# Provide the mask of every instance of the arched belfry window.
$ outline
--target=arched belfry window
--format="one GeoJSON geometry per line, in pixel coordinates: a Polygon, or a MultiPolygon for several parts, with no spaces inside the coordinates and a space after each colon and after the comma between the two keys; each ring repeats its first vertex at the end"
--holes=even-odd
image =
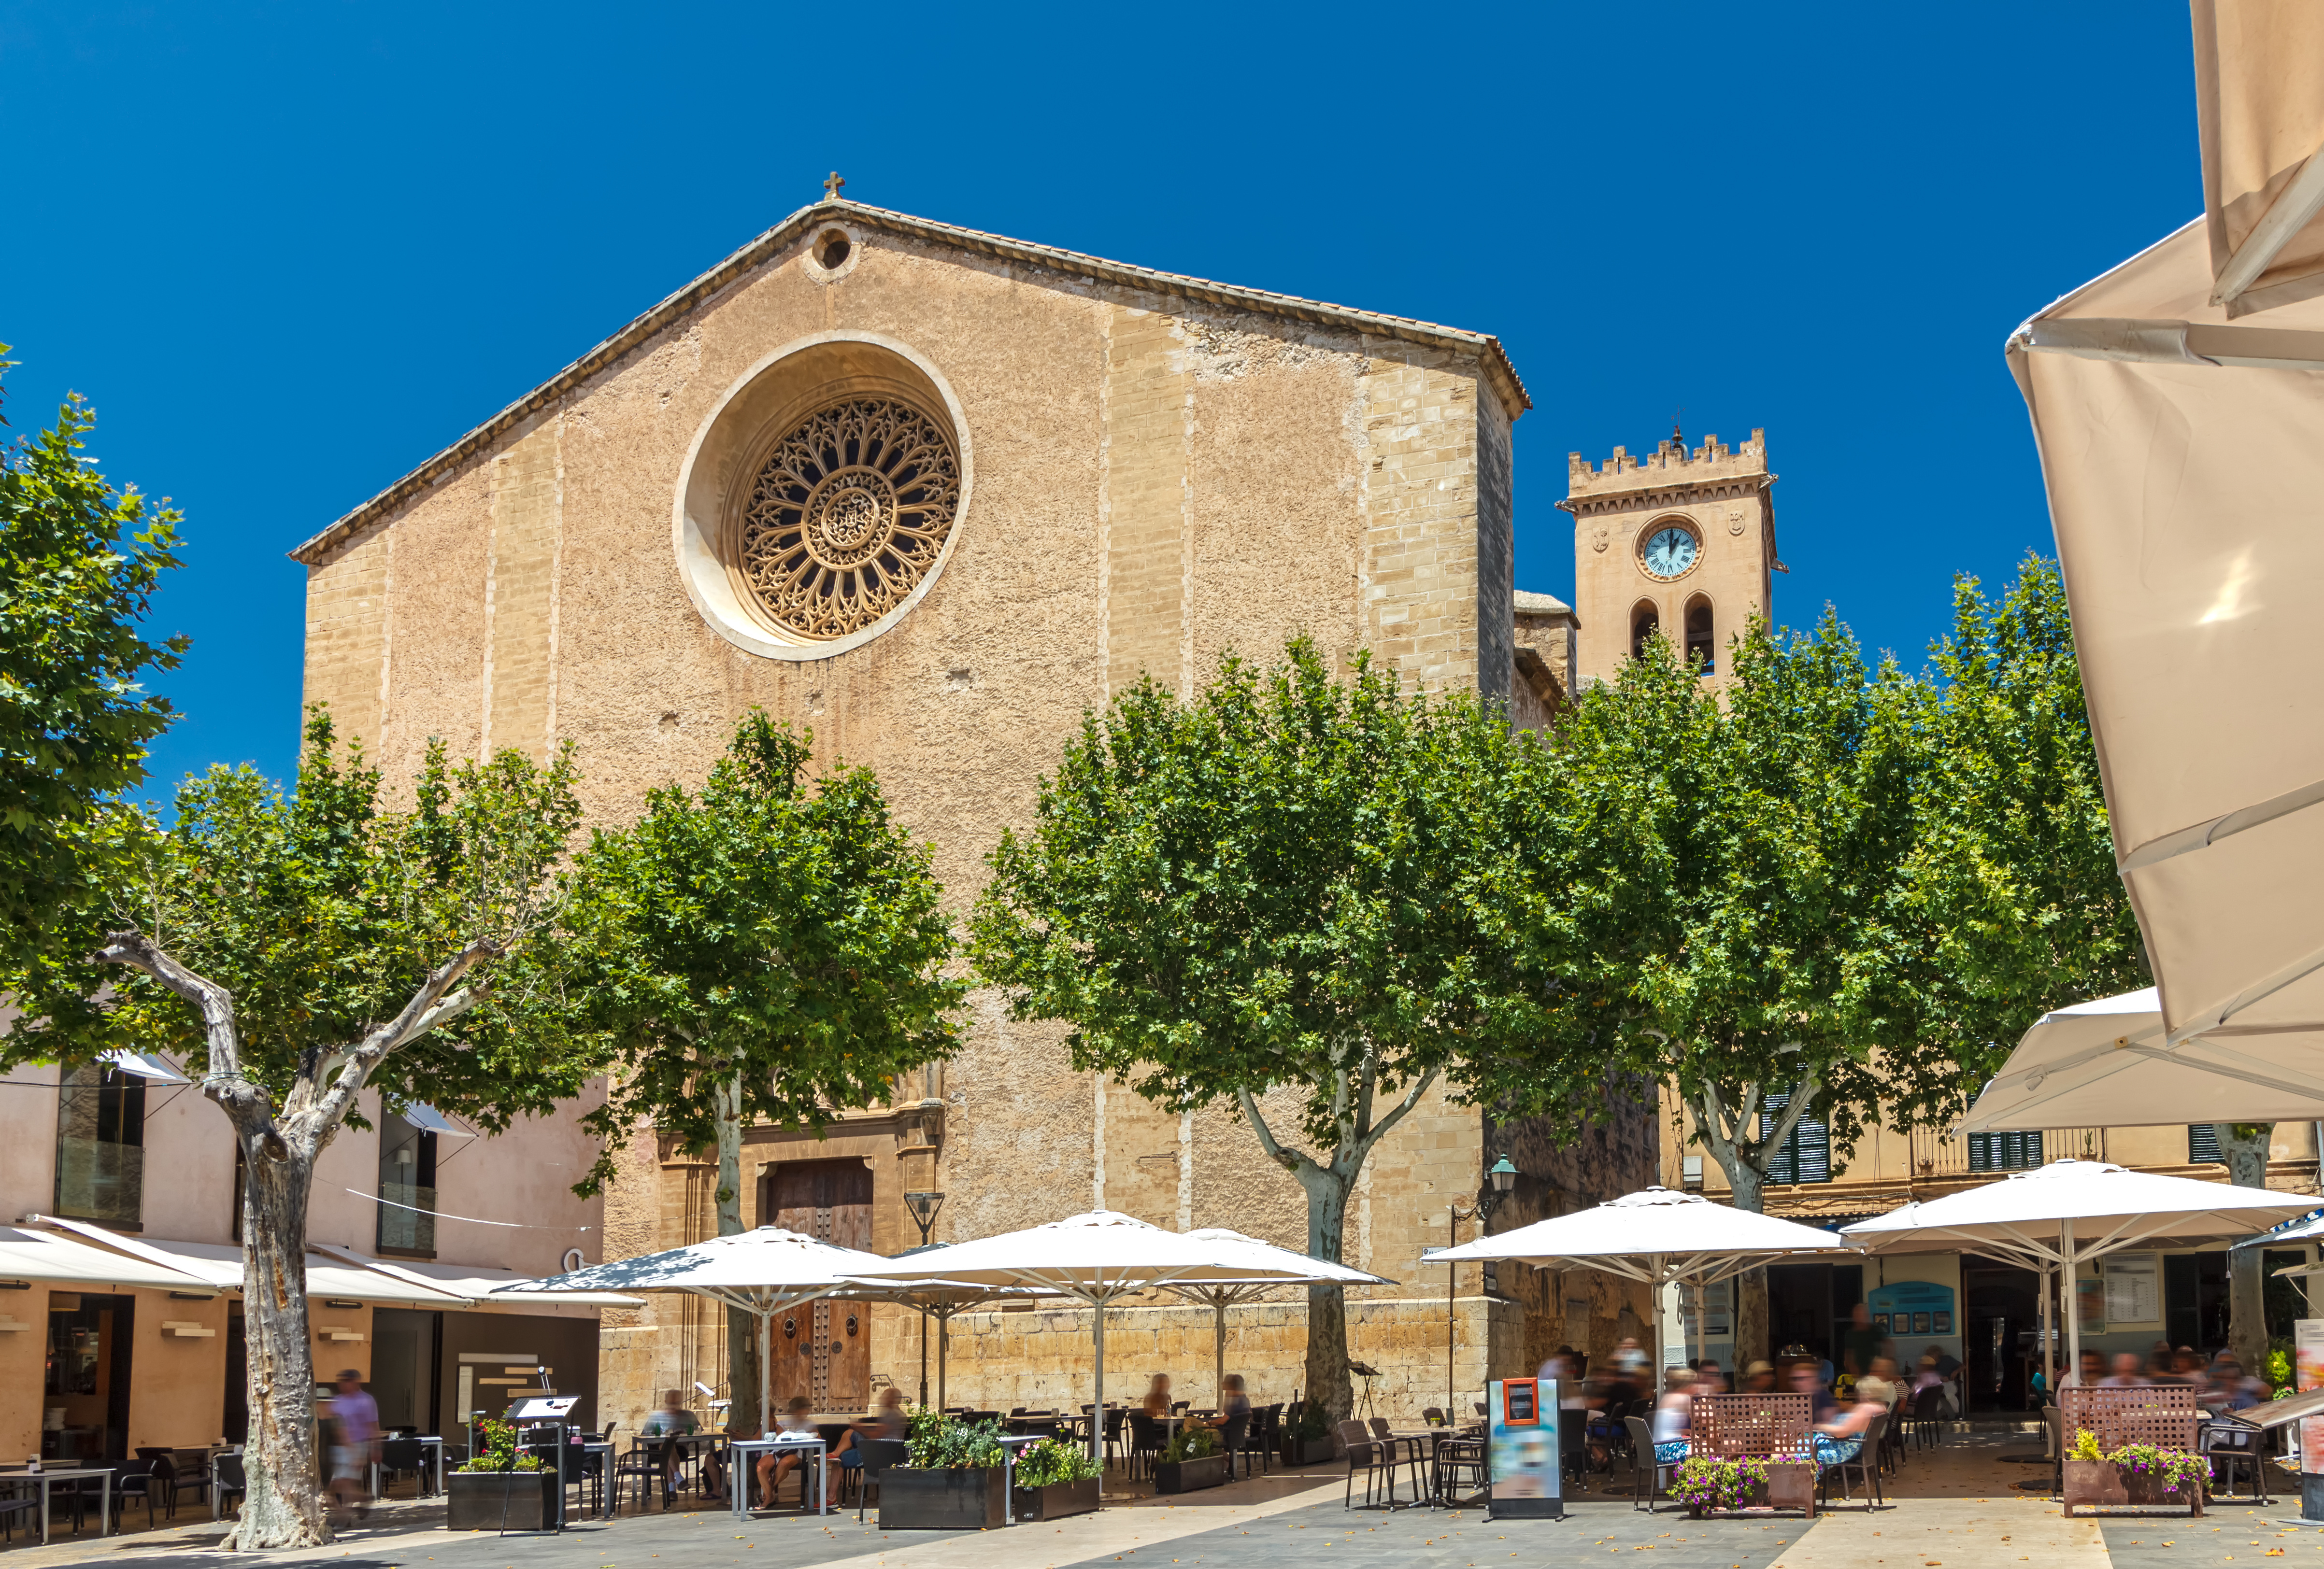
{"type": "Polygon", "coordinates": [[[1659,610],[1653,601],[1646,600],[1637,602],[1631,613],[1630,651],[1632,658],[1642,656],[1648,640],[1659,630],[1659,610]]]}
{"type": "Polygon", "coordinates": [[[1712,674],[1715,666],[1715,649],[1712,604],[1706,596],[1695,595],[1687,602],[1684,619],[1686,659],[1691,667],[1699,666],[1702,674],[1712,674]]]}

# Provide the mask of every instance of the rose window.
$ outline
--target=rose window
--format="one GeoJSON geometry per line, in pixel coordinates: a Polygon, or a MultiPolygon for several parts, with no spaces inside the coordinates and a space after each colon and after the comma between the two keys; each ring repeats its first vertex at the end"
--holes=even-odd
{"type": "Polygon", "coordinates": [[[807,639],[836,639],[867,628],[899,607],[935,566],[958,512],[961,467],[953,441],[942,426],[908,402],[868,397],[838,402],[806,417],[776,443],[754,480],[742,524],[742,573],[765,614],[788,631],[807,639]]]}

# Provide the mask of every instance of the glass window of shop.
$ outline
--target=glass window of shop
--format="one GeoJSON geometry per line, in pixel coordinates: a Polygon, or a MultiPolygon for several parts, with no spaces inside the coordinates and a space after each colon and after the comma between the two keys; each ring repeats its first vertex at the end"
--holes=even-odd
{"type": "Polygon", "coordinates": [[[384,1112],[379,1120],[380,1151],[377,1248],[383,1252],[432,1258],[435,1249],[436,1170],[438,1134],[415,1127],[395,1112],[384,1112]]]}

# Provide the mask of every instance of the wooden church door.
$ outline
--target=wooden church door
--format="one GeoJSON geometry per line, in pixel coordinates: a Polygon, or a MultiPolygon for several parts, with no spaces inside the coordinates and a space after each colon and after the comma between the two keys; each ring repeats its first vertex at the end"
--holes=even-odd
{"type": "MultiPolygon", "coordinates": [[[[778,1407],[794,1394],[806,1394],[817,1412],[861,1412],[870,1400],[868,1304],[825,1299],[795,1307],[776,1318],[772,1341],[772,1390],[778,1407]]],[[[761,1211],[773,1225],[840,1246],[872,1252],[872,1173],[860,1158],[781,1162],[771,1172],[770,1200],[761,1211]]]]}

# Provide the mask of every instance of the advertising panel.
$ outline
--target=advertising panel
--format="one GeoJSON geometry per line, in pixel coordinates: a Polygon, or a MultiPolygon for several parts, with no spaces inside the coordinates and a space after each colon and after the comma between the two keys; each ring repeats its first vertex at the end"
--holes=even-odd
{"type": "Polygon", "coordinates": [[[1492,1381],[1489,1387],[1488,1471],[1489,1479],[1489,1514],[1491,1518],[1563,1518],[1562,1477],[1559,1461],[1560,1406],[1557,1381],[1549,1380],[1516,1379],[1492,1381]]]}
{"type": "MultiPolygon", "coordinates": [[[[2301,1393],[2324,1387],[2324,1319],[2301,1319],[2294,1323],[2295,1390],[2301,1393]]],[[[2300,1420],[2300,1469],[2304,1475],[2324,1476],[2324,1418],[2309,1418],[2300,1420]]]]}

